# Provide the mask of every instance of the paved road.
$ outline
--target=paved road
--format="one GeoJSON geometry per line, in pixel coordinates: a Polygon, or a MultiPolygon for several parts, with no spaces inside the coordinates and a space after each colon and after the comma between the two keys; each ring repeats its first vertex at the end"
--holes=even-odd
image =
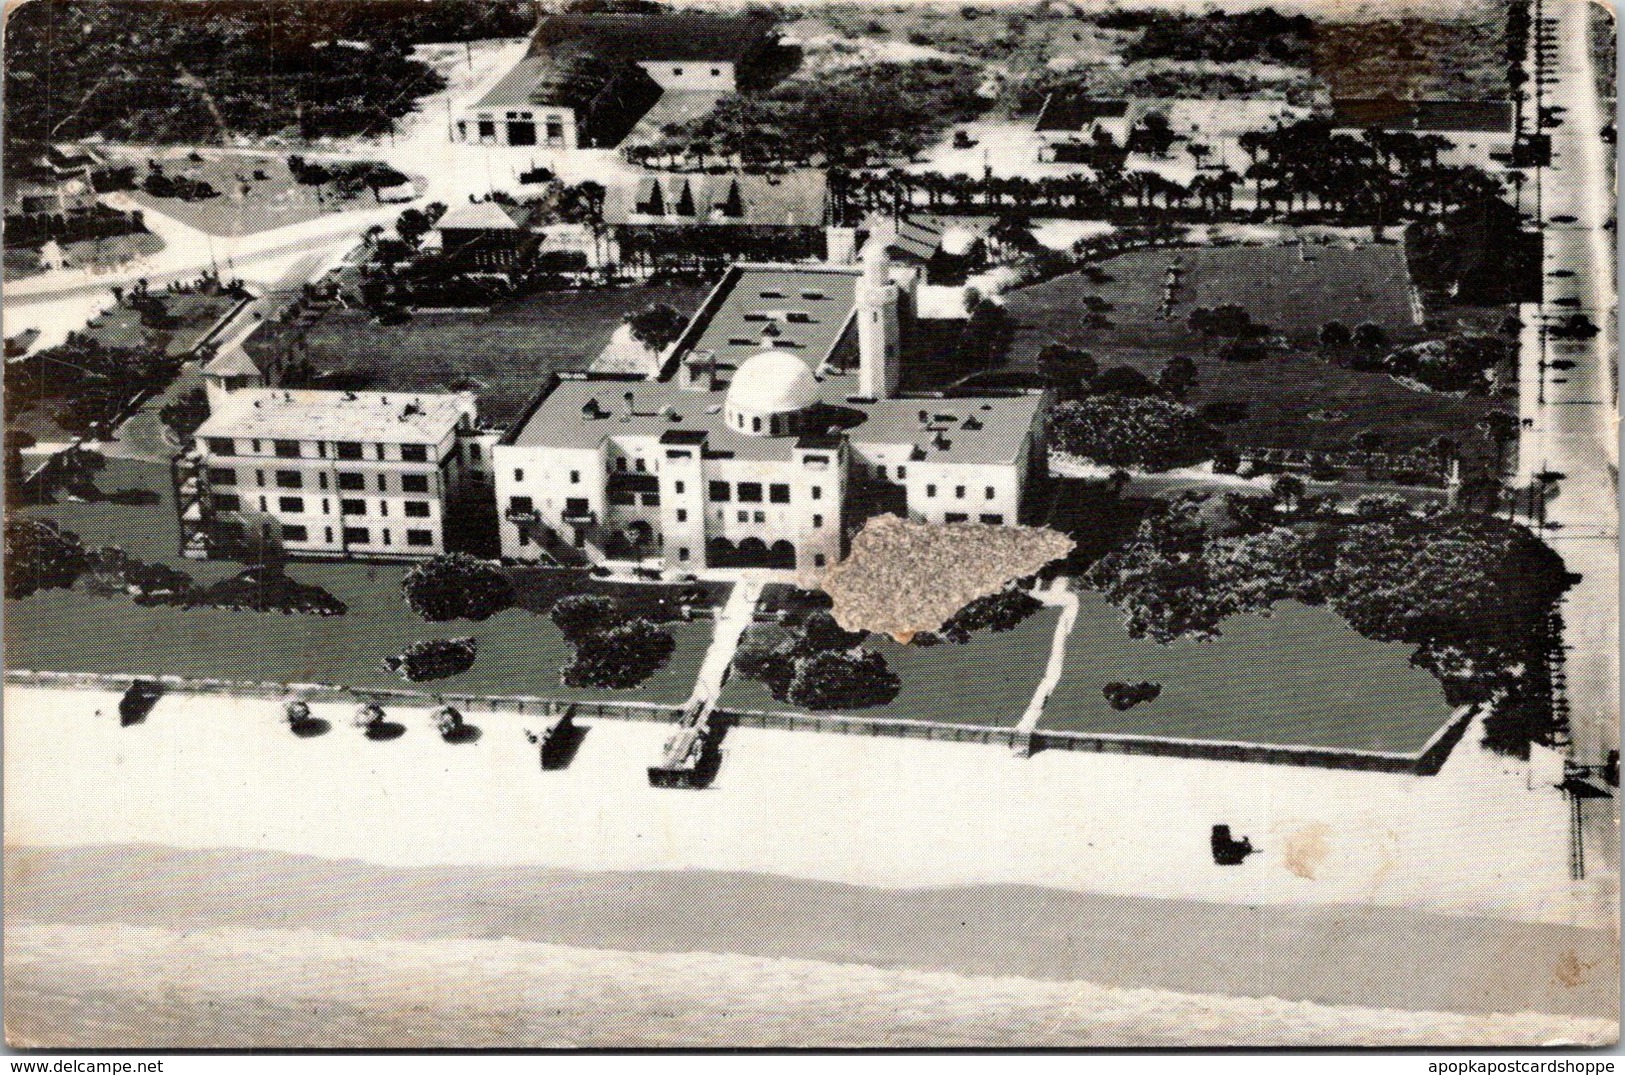
{"type": "MultiPolygon", "coordinates": [[[[1598,765],[1619,745],[1618,450],[1615,426],[1614,237],[1603,226],[1613,212],[1611,153],[1598,134],[1605,121],[1597,97],[1589,35],[1588,4],[1580,0],[1550,0],[1542,14],[1555,21],[1556,60],[1547,68],[1558,80],[1546,90],[1546,104],[1563,106],[1562,125],[1552,130],[1553,166],[1539,172],[1534,197],[1546,232],[1544,305],[1524,309],[1523,416],[1527,423],[1520,446],[1520,485],[1542,470],[1564,474],[1546,508],[1546,537],[1582,579],[1564,600],[1567,691],[1572,723],[1572,759],[1579,765],[1598,765]],[[1542,340],[1539,324],[1542,316],[1565,315],[1578,309],[1604,330],[1589,341],[1542,340]],[[1579,307],[1551,305],[1559,300],[1577,299],[1579,307]],[[1551,362],[1574,363],[1571,368],[1552,370],[1551,362]]],[[[1616,800],[1587,800],[1583,828],[1588,871],[1605,890],[1617,887],[1619,842],[1616,800]]],[[[1598,891],[1601,899],[1618,898],[1609,891],[1598,891]]]]}

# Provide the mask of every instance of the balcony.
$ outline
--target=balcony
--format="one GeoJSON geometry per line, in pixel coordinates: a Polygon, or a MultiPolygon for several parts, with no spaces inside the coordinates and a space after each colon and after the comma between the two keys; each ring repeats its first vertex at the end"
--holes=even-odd
{"type": "Polygon", "coordinates": [[[567,507],[562,514],[561,518],[565,523],[576,526],[591,526],[596,524],[596,514],[589,508],[567,507]]]}
{"type": "Polygon", "coordinates": [[[533,508],[516,508],[510,507],[504,513],[504,518],[511,522],[523,525],[536,524],[540,519],[540,514],[533,508]]]}

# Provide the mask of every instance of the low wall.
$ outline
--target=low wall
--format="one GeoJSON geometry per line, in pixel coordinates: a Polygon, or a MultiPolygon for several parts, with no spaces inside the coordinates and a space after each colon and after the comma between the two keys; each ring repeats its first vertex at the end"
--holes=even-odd
{"type": "MultiPolygon", "coordinates": [[[[1435,775],[1476,714],[1477,706],[1462,706],[1417,754],[1060,731],[1046,731],[848,715],[716,709],[713,716],[725,726],[984,744],[1006,747],[1027,756],[1045,749],[1158,756],[1424,775],[1435,775]]],[[[573,706],[578,717],[675,722],[685,713],[682,706],[626,701],[576,701],[528,696],[483,696],[401,689],[357,689],[331,684],[288,684],[187,678],[7,670],[5,680],[13,685],[123,691],[137,678],[160,685],[166,692],[284,700],[294,696],[310,702],[362,702],[418,708],[451,705],[466,714],[555,715],[573,706]]]]}

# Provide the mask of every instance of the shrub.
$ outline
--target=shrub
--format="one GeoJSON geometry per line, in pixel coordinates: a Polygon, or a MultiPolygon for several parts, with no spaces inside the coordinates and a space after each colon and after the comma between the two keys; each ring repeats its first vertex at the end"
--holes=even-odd
{"type": "Polygon", "coordinates": [[[403,597],[412,609],[424,619],[433,622],[457,619],[483,620],[510,607],[515,596],[511,579],[501,567],[463,553],[441,554],[416,566],[406,573],[402,585],[403,597]]]}
{"type": "Polygon", "coordinates": [[[419,682],[450,677],[466,671],[473,666],[477,653],[477,640],[472,637],[416,641],[399,655],[385,658],[383,664],[388,671],[400,674],[406,681],[419,682]]]}
{"type": "Polygon", "coordinates": [[[39,590],[71,587],[88,565],[87,556],[76,534],[60,529],[50,521],[14,518],[6,520],[4,530],[4,594],[9,599],[23,598],[39,590]]]}
{"type": "Polygon", "coordinates": [[[941,633],[943,637],[959,642],[968,640],[970,633],[979,630],[1010,631],[1042,608],[1042,603],[1025,590],[1012,586],[974,600],[962,608],[944,624],[941,633]]]}
{"type": "Polygon", "coordinates": [[[636,687],[666,664],[675,649],[675,640],[671,634],[647,619],[633,619],[604,631],[584,636],[577,643],[574,657],[561,671],[561,683],[572,688],[622,689],[636,687]]]}
{"type": "Polygon", "coordinates": [[[1162,688],[1159,684],[1144,681],[1134,684],[1115,682],[1106,684],[1101,691],[1112,707],[1119,711],[1125,711],[1140,703],[1155,700],[1160,694],[1162,688]]]}
{"type": "Polygon", "coordinates": [[[159,418],[162,423],[173,431],[182,442],[187,442],[208,417],[210,412],[205,389],[200,385],[195,386],[168,402],[160,409],[159,418]]]}
{"type": "Polygon", "coordinates": [[[549,616],[568,642],[575,644],[588,635],[605,631],[625,621],[626,617],[620,614],[614,602],[606,596],[587,594],[573,594],[562,598],[555,603],[549,616]]]}
{"type": "Polygon", "coordinates": [[[829,612],[820,610],[812,613],[808,616],[791,648],[793,656],[803,656],[826,651],[840,651],[849,650],[861,644],[867,636],[867,631],[845,631],[829,612]]]}
{"type": "Polygon", "coordinates": [[[1223,443],[1223,436],[1187,407],[1164,399],[1097,396],[1081,401],[1059,403],[1052,409],[1052,426],[1055,445],[1060,451],[1105,465],[1157,471],[1192,465],[1209,458],[1223,443]]]}
{"type": "Polygon", "coordinates": [[[895,697],[901,685],[898,677],[889,667],[883,655],[873,650],[860,649],[848,651],[824,651],[796,660],[794,676],[787,689],[787,699],[791,704],[812,710],[857,709],[889,704],[895,697]]]}
{"type": "Polygon", "coordinates": [[[325,616],[346,614],[347,604],[320,586],[302,584],[284,575],[277,567],[255,567],[201,589],[193,588],[177,593],[160,593],[137,595],[136,603],[147,605],[177,605],[188,608],[210,607],[244,611],[295,613],[325,616]]]}

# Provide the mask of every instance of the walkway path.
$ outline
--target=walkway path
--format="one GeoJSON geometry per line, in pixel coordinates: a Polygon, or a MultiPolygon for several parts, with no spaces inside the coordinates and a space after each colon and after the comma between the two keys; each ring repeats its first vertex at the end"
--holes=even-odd
{"type": "Polygon", "coordinates": [[[699,670],[694,690],[690,697],[690,704],[705,700],[715,701],[719,698],[741,637],[751,622],[764,582],[749,572],[733,586],[728,600],[717,615],[713,641],[699,670]]]}
{"type": "Polygon", "coordinates": [[[1077,620],[1079,605],[1077,595],[1071,590],[1068,578],[1056,577],[1046,589],[1035,591],[1035,595],[1046,604],[1060,607],[1062,611],[1055,630],[1046,670],[1027,709],[1016,727],[1017,732],[1033,732],[1042,715],[1048,698],[1058,684],[1064,665],[1068,640],[1077,620]]]}

